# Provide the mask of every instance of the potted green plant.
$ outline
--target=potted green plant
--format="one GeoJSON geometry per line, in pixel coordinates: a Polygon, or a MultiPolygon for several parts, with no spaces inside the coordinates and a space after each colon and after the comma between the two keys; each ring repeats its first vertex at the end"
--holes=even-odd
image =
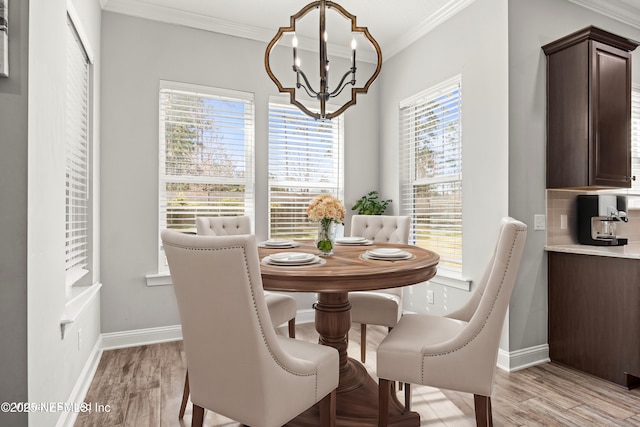
{"type": "Polygon", "coordinates": [[[355,204],[351,209],[353,210],[357,210],[357,213],[361,215],[382,215],[385,211],[387,207],[393,200],[381,200],[377,191],[371,191],[358,200],[355,204]]]}

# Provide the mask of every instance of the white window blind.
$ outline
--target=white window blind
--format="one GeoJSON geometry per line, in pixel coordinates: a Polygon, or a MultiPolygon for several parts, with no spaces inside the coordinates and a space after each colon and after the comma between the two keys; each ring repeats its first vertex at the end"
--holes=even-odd
{"type": "Polygon", "coordinates": [[[329,193],[342,200],[344,175],[343,170],[343,117],[339,116],[330,121],[315,120],[291,105],[272,100],[269,105],[269,205],[270,237],[297,238],[310,238],[317,235],[317,224],[308,221],[306,210],[308,205],[314,197],[322,193],[329,193]]]}
{"type": "Polygon", "coordinates": [[[199,216],[224,216],[247,215],[253,218],[254,204],[254,110],[253,94],[172,82],[161,81],[160,94],[160,198],[160,229],[167,228],[195,231],[195,218],[199,216]]]}
{"type": "Polygon", "coordinates": [[[640,87],[634,87],[632,91],[631,136],[632,164],[632,175],[637,178],[632,182],[632,186],[630,192],[637,195],[640,195],[640,87]]]}
{"type": "Polygon", "coordinates": [[[89,111],[90,64],[89,59],[72,21],[68,18],[67,45],[66,126],[65,167],[66,173],[66,211],[65,215],[66,223],[65,243],[66,277],[67,286],[82,284],[90,279],[87,274],[89,270],[89,248],[90,238],[89,199],[90,195],[89,182],[89,168],[90,164],[89,147],[89,124],[90,116],[89,111]],[[88,277],[81,281],[84,276],[88,277]]]}
{"type": "Polygon", "coordinates": [[[436,251],[441,256],[440,267],[461,273],[462,265],[462,149],[461,126],[462,98],[460,76],[422,92],[400,104],[400,133],[401,151],[400,155],[401,187],[401,214],[412,216],[412,223],[410,239],[413,244],[436,251]]]}

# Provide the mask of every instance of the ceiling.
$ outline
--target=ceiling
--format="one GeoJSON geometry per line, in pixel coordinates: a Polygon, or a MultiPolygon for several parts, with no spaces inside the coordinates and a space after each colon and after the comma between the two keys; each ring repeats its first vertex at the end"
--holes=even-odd
{"type": "MultiPolygon", "coordinates": [[[[250,39],[267,42],[271,40],[280,26],[289,26],[289,17],[311,1],[308,0],[101,0],[105,10],[165,22],[173,23],[250,39]]],[[[339,0],[339,4],[351,13],[357,16],[357,26],[366,26],[381,46],[385,58],[389,58],[473,2],[473,0],[339,0]]],[[[640,0],[568,0],[635,27],[640,28],[640,0]]]]}

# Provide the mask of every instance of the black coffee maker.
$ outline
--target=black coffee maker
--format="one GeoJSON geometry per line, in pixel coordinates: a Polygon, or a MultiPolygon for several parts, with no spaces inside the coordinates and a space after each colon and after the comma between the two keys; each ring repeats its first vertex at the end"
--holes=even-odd
{"type": "Polygon", "coordinates": [[[578,232],[578,240],[580,244],[602,246],[619,246],[628,244],[628,239],[616,235],[616,225],[621,221],[628,222],[626,197],[613,195],[577,195],[577,202],[578,232]]]}

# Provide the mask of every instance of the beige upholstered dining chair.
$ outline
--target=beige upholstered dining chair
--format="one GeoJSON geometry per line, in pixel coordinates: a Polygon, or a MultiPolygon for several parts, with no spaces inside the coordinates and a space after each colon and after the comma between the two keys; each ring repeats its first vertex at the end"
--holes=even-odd
{"type": "MultiPolygon", "coordinates": [[[[243,235],[251,234],[251,224],[248,216],[223,216],[221,217],[197,217],[196,222],[197,234],[208,236],[243,235]]],[[[276,327],[288,321],[288,333],[290,338],[295,338],[295,319],[297,312],[297,307],[295,298],[284,294],[265,291],[264,294],[272,324],[276,327]]],[[[183,418],[190,393],[189,390],[189,377],[188,372],[185,376],[185,382],[182,401],[179,413],[179,419],[183,418]]]]}
{"type": "Polygon", "coordinates": [[[410,408],[410,384],[418,384],[464,392],[473,393],[477,426],[492,426],[491,395],[499,345],[504,320],[524,249],[527,227],[524,223],[506,217],[502,222],[495,251],[478,286],[465,306],[446,317],[426,314],[406,314],[382,342],[377,351],[377,374],[379,378],[379,426],[387,426],[389,395],[394,380],[406,383],[405,396],[405,407],[410,408]]]}
{"type": "Polygon", "coordinates": [[[192,426],[202,426],[205,408],[247,425],[271,427],[281,426],[315,404],[319,402],[322,425],[329,426],[335,424],[335,392],[339,379],[339,353],[331,347],[276,335],[271,323],[263,291],[258,252],[254,235],[220,236],[198,236],[182,234],[172,230],[163,230],[161,236],[170,269],[178,304],[183,333],[185,353],[190,376],[191,399],[193,403],[192,426]]]}
{"type": "MultiPolygon", "coordinates": [[[[386,326],[391,330],[396,324],[402,314],[402,305],[403,293],[402,288],[391,288],[375,291],[361,291],[349,293],[349,298],[351,305],[351,322],[361,324],[361,360],[364,364],[366,357],[366,348],[367,342],[366,333],[368,324],[386,326]]],[[[363,237],[376,242],[383,242],[407,244],[410,230],[410,216],[357,215],[353,215],[351,225],[351,236],[363,237]]]]}
{"type": "MultiPolygon", "coordinates": [[[[196,222],[197,234],[202,235],[219,236],[230,235],[251,234],[251,225],[249,216],[224,216],[220,217],[197,217],[196,222]]],[[[295,320],[297,312],[297,307],[295,298],[284,294],[265,291],[265,297],[273,325],[277,327],[288,321],[288,333],[291,338],[295,338],[295,320]]]]}

